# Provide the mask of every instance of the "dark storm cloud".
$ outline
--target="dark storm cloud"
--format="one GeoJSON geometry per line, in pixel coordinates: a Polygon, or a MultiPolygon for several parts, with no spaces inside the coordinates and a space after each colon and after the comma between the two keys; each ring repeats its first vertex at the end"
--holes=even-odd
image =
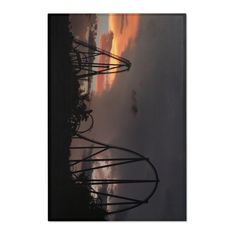
{"type": "MultiPolygon", "coordinates": [[[[130,72],[119,74],[111,90],[105,93],[93,101],[95,124],[94,129],[91,135],[99,140],[129,148],[141,153],[150,158],[158,171],[160,180],[160,184],[156,194],[152,198],[149,203],[139,207],[123,215],[116,215],[116,219],[131,220],[184,220],[186,215],[186,192],[185,179],[186,175],[185,154],[185,84],[184,77],[185,73],[184,24],[184,18],[180,15],[142,15],[140,19],[140,25],[135,48],[125,52],[123,56],[127,58],[133,63],[130,72]],[[133,90],[136,94],[135,99],[138,100],[138,112],[135,117],[131,111],[130,96],[133,90]]],[[[137,184],[132,187],[132,192],[136,192],[141,195],[149,191],[148,187],[144,187],[140,188],[137,184]]],[[[121,169],[120,175],[132,172],[134,178],[138,178],[141,173],[132,169],[127,170],[121,169]]],[[[151,175],[148,169],[143,168],[142,174],[151,175]]],[[[121,191],[128,194],[131,191],[129,187],[121,191]]]]}

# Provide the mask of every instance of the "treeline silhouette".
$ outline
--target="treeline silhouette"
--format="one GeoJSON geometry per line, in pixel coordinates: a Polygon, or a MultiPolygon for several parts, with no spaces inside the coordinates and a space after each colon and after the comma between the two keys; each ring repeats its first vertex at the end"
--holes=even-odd
{"type": "Polygon", "coordinates": [[[49,201],[48,216],[49,220],[105,220],[105,211],[93,204],[95,200],[91,195],[89,190],[89,186],[85,184],[75,184],[72,179],[68,161],[70,154],[69,147],[71,140],[71,122],[68,122],[70,119],[76,106],[78,106],[78,97],[79,85],[75,78],[69,56],[69,51],[71,47],[72,39],[72,35],[69,31],[69,15],[58,14],[50,14],[48,17],[48,28],[49,42],[48,46],[49,60],[49,92],[48,90],[49,98],[48,106],[49,118],[49,133],[48,142],[49,146],[48,173],[49,180],[48,187],[49,201]]]}

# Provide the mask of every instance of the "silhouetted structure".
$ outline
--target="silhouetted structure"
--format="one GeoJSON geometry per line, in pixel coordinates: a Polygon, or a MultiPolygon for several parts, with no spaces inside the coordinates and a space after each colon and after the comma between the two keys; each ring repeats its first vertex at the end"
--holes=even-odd
{"type": "Polygon", "coordinates": [[[74,182],[80,184],[85,184],[90,187],[90,192],[97,195],[100,200],[102,196],[109,197],[113,199],[118,199],[123,201],[115,202],[102,202],[102,200],[94,204],[97,206],[106,208],[109,205],[127,206],[118,210],[110,211],[106,211],[106,214],[112,214],[121,212],[129,210],[137,207],[145,203],[148,203],[149,200],[153,195],[157,189],[159,180],[157,171],[155,167],[147,157],[145,157],[139,153],[129,149],[112,145],[107,144],[97,141],[93,140],[81,135],[76,136],[78,137],[73,137],[73,139],[80,139],[89,142],[95,146],[71,146],[70,149],[81,149],[79,150],[88,149],[97,149],[98,151],[88,155],[82,159],[74,160],[70,160],[70,167],[87,162],[97,162],[110,161],[116,163],[107,164],[103,164],[98,166],[86,168],[82,168],[78,170],[71,171],[73,178],[74,182]],[[98,169],[122,165],[126,165],[135,162],[146,162],[150,166],[152,171],[153,171],[154,177],[153,179],[95,179],[89,178],[85,175],[88,171],[92,171],[98,169]],[[126,196],[118,195],[112,193],[96,191],[92,188],[93,185],[124,184],[136,184],[139,183],[153,183],[153,187],[149,194],[143,199],[139,199],[131,198],[126,196]],[[125,158],[115,157],[109,158],[105,157],[101,157],[101,154],[108,150],[118,150],[123,151],[127,153],[132,154],[132,157],[125,158]],[[98,159],[96,157],[99,155],[98,159]]]}
{"type": "Polygon", "coordinates": [[[104,74],[120,73],[121,72],[130,70],[131,65],[130,61],[126,59],[94,46],[80,40],[74,39],[72,45],[72,49],[70,53],[72,64],[74,67],[77,78],[81,80],[88,80],[88,78],[95,75],[104,74]],[[99,61],[99,57],[103,57],[103,61],[99,61]]]}
{"type": "MultiPolygon", "coordinates": [[[[126,59],[99,48],[77,39],[73,38],[72,43],[72,47],[70,53],[70,57],[74,71],[74,75],[76,79],[80,80],[84,80],[88,82],[88,86],[90,89],[91,85],[92,76],[102,74],[109,74],[118,73],[129,70],[131,66],[130,61],[126,59]]],[[[94,124],[94,120],[92,114],[91,115],[92,110],[88,110],[84,100],[89,101],[89,91],[84,95],[78,95],[78,101],[72,110],[72,113],[69,122],[71,126],[72,134],[74,136],[79,135],[86,132],[91,130],[94,124]],[[81,128],[81,123],[84,121],[88,121],[88,126],[85,128],[81,128]]]]}
{"type": "MultiPolygon", "coordinates": [[[[71,170],[73,181],[81,186],[85,186],[91,194],[96,194],[97,198],[97,201],[92,201],[93,206],[104,210],[105,214],[111,214],[129,210],[148,202],[157,189],[159,180],[156,169],[149,159],[138,153],[129,149],[102,143],[83,136],[81,134],[92,129],[94,122],[93,118],[90,113],[86,113],[85,104],[82,99],[72,113],[71,122],[73,133],[72,139],[82,139],[92,143],[94,146],[75,146],[69,148],[72,149],[88,149],[92,150],[97,149],[98,151],[92,154],[88,155],[82,159],[74,160],[69,160],[71,169],[78,164],[90,163],[90,167],[73,170],[71,170]],[[99,169],[130,164],[136,162],[146,162],[151,168],[154,174],[154,179],[100,179],[87,177],[86,173],[99,169]],[[119,184],[137,184],[139,183],[153,183],[152,191],[143,199],[137,199],[111,193],[97,191],[92,187],[98,185],[119,184]],[[111,158],[101,157],[104,152],[111,149],[116,150],[120,150],[131,154],[134,156],[127,158],[119,158],[115,157],[111,158]],[[91,117],[92,122],[88,129],[83,130],[79,130],[81,121],[86,120],[91,117]],[[110,205],[125,206],[123,208],[110,211],[107,211],[107,206],[112,206],[110,205]],[[120,202],[111,202],[103,201],[103,196],[118,200],[120,202]],[[104,164],[92,167],[91,163],[101,163],[105,161],[111,162],[108,164],[104,164]],[[99,158],[95,158],[98,156],[99,154],[99,158]]],[[[94,75],[119,73],[130,69],[131,63],[126,59],[99,48],[77,39],[73,39],[72,48],[70,56],[76,78],[80,80],[87,80],[89,83],[94,75]]]]}

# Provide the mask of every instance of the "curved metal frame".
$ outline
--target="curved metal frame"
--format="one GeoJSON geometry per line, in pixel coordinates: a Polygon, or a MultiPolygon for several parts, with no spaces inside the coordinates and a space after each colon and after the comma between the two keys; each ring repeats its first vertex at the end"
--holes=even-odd
{"type": "MultiPolygon", "coordinates": [[[[87,171],[102,168],[109,167],[126,164],[135,162],[140,161],[146,161],[152,169],[154,173],[155,177],[153,180],[143,179],[137,180],[133,179],[88,179],[89,185],[106,184],[124,184],[147,183],[154,183],[154,186],[152,190],[146,198],[142,200],[139,200],[119,195],[94,191],[93,189],[89,191],[98,195],[108,196],[119,199],[127,200],[123,202],[105,203],[97,204],[98,206],[119,205],[133,205],[122,209],[109,212],[106,213],[109,214],[119,213],[125,211],[130,210],[148,202],[158,188],[159,179],[157,171],[155,167],[148,158],[139,153],[129,149],[113,145],[106,144],[86,137],[81,135],[73,138],[78,139],[83,139],[94,144],[99,146],[95,146],[89,147],[90,146],[76,147],[70,147],[70,149],[86,149],[88,148],[101,149],[101,150],[89,155],[82,159],[78,160],[69,160],[71,167],[81,162],[92,162],[108,160],[115,161],[122,161],[117,163],[100,166],[83,169],[71,172],[76,177],[76,173],[83,173],[87,171]],[[90,159],[98,154],[100,154],[109,149],[115,149],[131,153],[139,157],[131,158],[110,158],[90,159]]],[[[74,180],[76,182],[80,181],[79,178],[74,180]]]]}
{"type": "MultiPolygon", "coordinates": [[[[120,205],[127,205],[129,206],[119,210],[108,212],[106,214],[112,214],[130,210],[148,202],[155,192],[157,190],[159,181],[157,170],[150,160],[141,154],[132,150],[125,148],[107,144],[94,140],[93,140],[81,135],[82,134],[92,129],[94,122],[92,118],[92,125],[87,130],[78,132],[73,138],[76,139],[83,139],[96,145],[95,146],[79,147],[70,147],[70,149],[84,149],[91,148],[100,150],[80,160],[69,160],[71,167],[81,162],[85,162],[111,161],[120,161],[120,162],[78,170],[72,172],[75,182],[83,182],[76,174],[85,172],[91,170],[127,164],[139,161],[143,161],[147,162],[153,171],[155,176],[153,180],[143,179],[138,180],[132,179],[86,179],[89,184],[91,193],[96,193],[98,197],[101,201],[101,196],[107,196],[124,200],[123,202],[103,203],[96,203],[97,206],[120,205]],[[136,183],[154,183],[153,189],[145,199],[139,200],[119,195],[95,191],[90,185],[107,184],[134,184],[136,183]],[[90,159],[93,157],[109,149],[115,149],[131,153],[138,157],[132,158],[110,158],[90,159]]],[[[130,61],[99,48],[88,44],[80,40],[74,39],[73,41],[72,50],[70,53],[72,64],[74,67],[76,75],[79,80],[89,80],[91,76],[102,74],[112,74],[127,71],[130,69],[131,65],[130,61]],[[104,55],[110,58],[117,60],[118,64],[112,63],[100,63],[94,62],[95,57],[99,56],[104,55]],[[80,47],[85,47],[87,52],[80,50],[80,47]],[[79,74],[82,70],[87,71],[87,73],[79,74]],[[97,70],[99,68],[102,70],[97,70]]]]}
{"type": "Polygon", "coordinates": [[[78,128],[78,131],[76,131],[75,135],[77,135],[77,136],[83,133],[85,133],[89,131],[93,128],[94,124],[94,119],[92,115],[91,114],[87,115],[89,116],[88,120],[90,117],[91,122],[90,126],[86,129],[81,131],[79,129],[81,125],[81,121],[79,126],[78,128]]]}
{"type": "Polygon", "coordinates": [[[90,45],[87,43],[80,40],[78,40],[74,38],[73,41],[74,47],[72,44],[72,50],[70,53],[71,59],[74,67],[78,74],[81,70],[84,70],[88,72],[88,73],[83,74],[79,75],[77,74],[77,78],[82,79],[82,78],[100,74],[111,74],[123,72],[129,70],[131,66],[131,62],[128,60],[119,56],[113,54],[109,52],[99,48],[95,46],[90,45]],[[101,55],[104,55],[110,58],[116,59],[118,63],[99,63],[91,61],[89,59],[94,58],[101,55]],[[86,52],[79,49],[80,45],[81,46],[88,49],[88,51],[86,52]],[[95,69],[99,68],[102,70],[97,70],[95,69]],[[116,71],[111,71],[114,70],[117,69],[116,71]]]}

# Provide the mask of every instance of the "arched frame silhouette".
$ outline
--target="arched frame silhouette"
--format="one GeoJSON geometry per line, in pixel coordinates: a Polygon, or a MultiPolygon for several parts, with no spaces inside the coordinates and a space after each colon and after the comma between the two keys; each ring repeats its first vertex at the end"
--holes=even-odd
{"type": "Polygon", "coordinates": [[[112,211],[106,213],[111,214],[123,212],[137,207],[145,203],[147,203],[157,190],[159,182],[159,179],[157,171],[155,167],[149,159],[141,154],[135,151],[125,148],[113,145],[106,144],[86,137],[82,135],[79,135],[72,138],[75,139],[81,139],[87,141],[91,143],[96,146],[71,146],[70,149],[86,149],[90,148],[97,149],[101,149],[87,156],[82,159],[74,160],[70,160],[70,166],[73,166],[79,163],[86,162],[112,161],[118,161],[118,163],[114,163],[110,164],[72,171],[72,175],[75,177],[74,181],[79,182],[81,181],[76,174],[81,173],[86,173],[87,171],[109,167],[121,165],[126,165],[130,163],[137,162],[146,162],[150,167],[154,175],[154,179],[88,179],[86,180],[90,186],[100,184],[126,184],[149,183],[153,183],[153,187],[149,194],[145,198],[141,200],[124,196],[108,193],[101,192],[95,191],[91,186],[90,192],[98,195],[99,196],[105,196],[125,200],[121,202],[105,203],[101,203],[96,204],[99,206],[104,206],[113,205],[126,206],[128,207],[112,211]],[[100,155],[107,150],[113,150],[111,149],[120,150],[131,154],[135,157],[125,158],[95,158],[98,154],[100,155]]]}

